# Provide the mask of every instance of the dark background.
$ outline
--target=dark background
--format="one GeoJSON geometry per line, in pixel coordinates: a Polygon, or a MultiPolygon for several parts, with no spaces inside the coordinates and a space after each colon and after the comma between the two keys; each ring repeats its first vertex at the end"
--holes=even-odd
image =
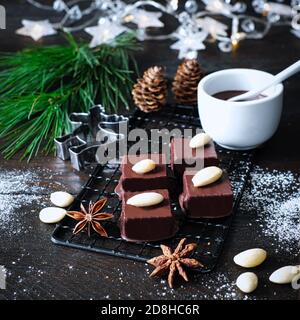
{"type": "MultiPolygon", "coordinates": [[[[82,184],[87,180],[89,174],[75,172],[68,164],[54,157],[39,157],[28,164],[17,160],[6,161],[0,158],[0,170],[4,173],[11,170],[30,171],[38,175],[38,183],[44,191],[30,189],[27,196],[33,204],[22,208],[16,213],[18,220],[27,231],[16,236],[0,235],[0,265],[4,265],[8,269],[7,290],[0,290],[0,299],[136,299],[153,298],[204,299],[228,298],[245,299],[244,295],[236,290],[235,296],[219,293],[223,284],[221,275],[225,272],[230,282],[234,282],[241,270],[232,263],[233,256],[242,250],[254,246],[260,246],[273,253],[268,239],[260,238],[258,242],[254,237],[256,227],[253,221],[254,231],[246,229],[250,217],[245,214],[238,214],[235,218],[226,246],[217,269],[212,274],[193,276],[188,284],[180,285],[174,292],[168,289],[166,283],[149,279],[146,271],[150,268],[141,263],[54,246],[50,241],[52,226],[44,225],[38,221],[38,212],[42,206],[34,200],[37,196],[40,202],[50,204],[48,199],[51,192],[65,189],[74,194],[79,192],[82,184]]],[[[245,40],[235,53],[221,53],[215,44],[208,44],[206,50],[199,53],[198,59],[203,69],[207,73],[227,68],[238,67],[257,68],[274,74],[300,58],[300,40],[291,34],[288,27],[274,27],[265,39],[257,41],[245,40]]],[[[262,167],[299,172],[300,162],[299,142],[300,132],[300,110],[299,106],[300,92],[300,74],[285,82],[284,109],[282,120],[276,135],[259,151],[256,162],[262,167]]],[[[0,1],[7,8],[7,30],[0,30],[0,51],[15,51],[35,44],[31,38],[16,35],[15,30],[20,27],[22,18],[36,20],[50,18],[48,11],[39,10],[22,1],[0,1]]],[[[279,286],[268,284],[267,279],[270,273],[279,266],[300,262],[299,257],[292,258],[286,253],[270,259],[256,270],[261,279],[261,285],[255,293],[250,295],[250,299],[299,299],[299,291],[292,290],[289,286],[279,286]]],[[[136,56],[141,71],[152,65],[163,65],[169,78],[174,75],[179,62],[177,58],[178,52],[168,49],[172,41],[143,42],[144,50],[136,56]]],[[[60,36],[50,36],[39,41],[37,45],[52,44],[63,41],[60,36]]],[[[167,23],[167,28],[172,28],[174,22],[170,19],[167,23]]],[[[15,196],[17,201],[19,195],[10,191],[9,196],[15,196]]]]}

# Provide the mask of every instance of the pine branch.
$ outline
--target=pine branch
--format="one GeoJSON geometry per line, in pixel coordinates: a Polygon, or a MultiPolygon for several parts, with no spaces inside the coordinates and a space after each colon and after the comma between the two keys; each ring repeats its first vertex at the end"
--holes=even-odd
{"type": "Polygon", "coordinates": [[[10,158],[20,150],[24,151],[22,158],[32,158],[40,150],[47,154],[53,151],[53,139],[68,132],[70,128],[67,115],[72,112],[87,112],[97,101],[101,103],[107,112],[117,112],[121,105],[128,109],[130,92],[133,84],[132,77],[135,71],[131,67],[135,68],[135,62],[132,55],[137,48],[135,37],[131,34],[123,34],[116,39],[113,45],[102,45],[92,50],[86,43],[77,43],[71,35],[67,34],[67,45],[32,48],[11,54],[0,54],[0,138],[4,139],[4,143],[1,148],[6,158],[10,158]]]}

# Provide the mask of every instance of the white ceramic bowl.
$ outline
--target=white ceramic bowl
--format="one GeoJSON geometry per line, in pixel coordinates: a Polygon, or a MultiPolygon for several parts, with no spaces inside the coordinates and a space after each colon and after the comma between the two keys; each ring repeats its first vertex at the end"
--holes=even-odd
{"type": "Polygon", "coordinates": [[[241,150],[253,149],[270,139],[277,129],[280,121],[282,110],[283,84],[279,84],[268,89],[263,93],[266,97],[256,100],[237,102],[230,102],[214,98],[213,95],[219,92],[233,90],[243,90],[248,91],[259,87],[274,75],[254,69],[228,69],[213,73],[203,78],[198,85],[198,106],[199,114],[202,126],[206,133],[208,133],[216,143],[228,149],[241,150]]]}

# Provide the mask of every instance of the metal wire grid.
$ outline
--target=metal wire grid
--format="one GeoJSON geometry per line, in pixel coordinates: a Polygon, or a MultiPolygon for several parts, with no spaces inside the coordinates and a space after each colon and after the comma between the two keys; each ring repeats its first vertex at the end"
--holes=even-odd
{"type": "MultiPolygon", "coordinates": [[[[253,153],[243,153],[227,151],[218,148],[222,168],[226,169],[232,182],[234,197],[234,204],[233,215],[224,219],[212,220],[207,219],[199,220],[185,220],[177,201],[171,203],[172,210],[179,220],[180,228],[177,234],[171,239],[157,243],[139,243],[127,242],[121,238],[118,223],[121,210],[121,202],[113,191],[121,175],[118,164],[97,165],[90,175],[89,179],[69,210],[77,210],[80,202],[86,204],[90,201],[95,201],[104,196],[109,199],[105,209],[106,212],[113,213],[114,219],[103,224],[109,235],[108,239],[93,234],[90,239],[85,232],[74,236],[72,230],[75,224],[73,220],[67,217],[53,230],[52,241],[56,244],[121,257],[143,262],[154,256],[161,254],[160,246],[161,242],[172,247],[176,246],[179,240],[184,237],[190,242],[195,242],[199,245],[193,255],[204,264],[204,268],[200,268],[195,271],[204,272],[210,272],[216,265],[224,244],[233,217],[236,212],[251,170],[253,159],[253,153]]],[[[176,127],[181,129],[199,126],[199,120],[193,109],[173,108],[169,107],[160,112],[147,117],[138,112],[131,118],[131,126],[149,129],[158,127],[171,129],[176,127]]]]}

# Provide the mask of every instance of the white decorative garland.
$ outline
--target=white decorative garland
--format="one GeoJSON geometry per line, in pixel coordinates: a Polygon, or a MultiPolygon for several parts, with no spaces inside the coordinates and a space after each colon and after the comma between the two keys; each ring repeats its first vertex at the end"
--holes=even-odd
{"type": "Polygon", "coordinates": [[[229,0],[202,0],[203,5],[199,6],[195,0],[188,0],[184,2],[184,9],[179,11],[179,0],[168,0],[161,3],[152,0],[138,1],[127,3],[121,0],[73,0],[67,1],[55,0],[52,6],[46,6],[35,0],[26,0],[31,4],[39,9],[53,10],[62,16],[59,22],[53,24],[48,20],[38,21],[22,20],[23,27],[17,30],[15,33],[32,37],[36,41],[45,36],[56,34],[58,30],[73,32],[83,30],[92,36],[91,47],[106,43],[111,43],[122,31],[135,30],[139,41],[172,39],[177,41],[171,45],[172,49],[179,50],[179,58],[196,58],[198,51],[206,48],[205,42],[216,42],[220,50],[224,52],[230,52],[238,47],[240,41],[247,39],[262,39],[269,31],[272,26],[287,25],[291,27],[291,32],[300,39],[300,0],[291,0],[290,5],[283,4],[281,0],[270,2],[266,0],[252,0],[252,8],[257,16],[246,14],[247,6],[244,2],[240,2],[229,0]],[[166,35],[149,35],[149,28],[161,28],[165,26],[160,19],[163,14],[170,15],[177,19],[178,23],[177,29],[166,35]]]}

